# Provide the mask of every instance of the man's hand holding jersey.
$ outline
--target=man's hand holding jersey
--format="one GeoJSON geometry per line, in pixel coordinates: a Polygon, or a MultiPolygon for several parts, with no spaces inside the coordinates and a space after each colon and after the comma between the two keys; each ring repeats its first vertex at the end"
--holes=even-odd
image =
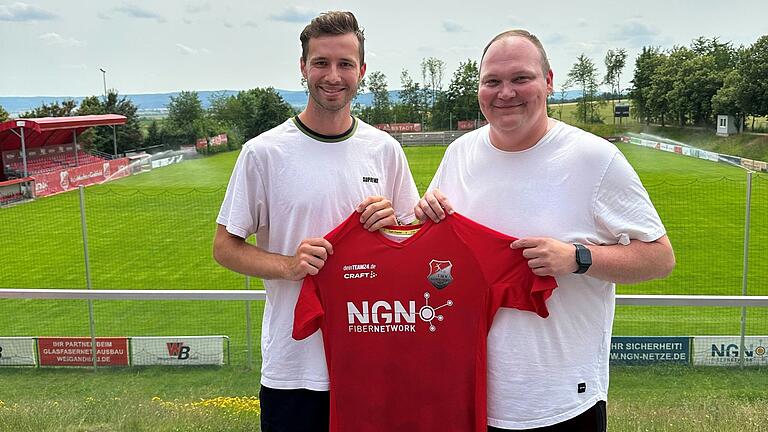
{"type": "Polygon", "coordinates": [[[449,201],[437,188],[432,191],[427,191],[422,199],[419,201],[414,209],[415,215],[422,222],[428,218],[437,223],[444,219],[447,214],[452,214],[454,211],[449,201]]]}
{"type": "MultiPolygon", "coordinates": [[[[522,248],[524,257],[528,260],[528,265],[537,276],[556,276],[571,273],[578,268],[575,261],[573,245],[552,238],[534,237],[519,239],[509,245],[512,249],[522,248]]],[[[420,221],[424,221],[428,218],[437,223],[455,211],[446,196],[436,188],[432,191],[427,191],[414,209],[415,215],[420,221]]]]}
{"type": "Polygon", "coordinates": [[[361,213],[360,221],[369,232],[374,232],[386,226],[398,225],[394,209],[392,206],[392,202],[384,197],[380,196],[369,196],[356,207],[356,212],[361,213]]]}
{"type": "MultiPolygon", "coordinates": [[[[325,238],[308,238],[303,240],[297,248],[295,256],[289,257],[284,273],[286,280],[300,280],[309,275],[316,275],[323,266],[328,257],[333,254],[333,246],[325,238]]],[[[397,224],[395,213],[391,201],[381,196],[369,196],[356,207],[356,211],[361,214],[360,221],[368,231],[373,232],[383,227],[397,224]]]]}

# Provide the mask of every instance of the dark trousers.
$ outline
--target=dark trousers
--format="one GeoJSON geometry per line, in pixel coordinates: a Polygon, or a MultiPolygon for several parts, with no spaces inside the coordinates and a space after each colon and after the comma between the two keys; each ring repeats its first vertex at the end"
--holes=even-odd
{"type": "MultiPolygon", "coordinates": [[[[560,423],[546,427],[531,429],[526,429],[527,432],[606,432],[607,428],[607,420],[606,405],[605,401],[598,401],[597,404],[578,416],[560,423]]],[[[502,429],[488,426],[488,432],[499,432],[508,431],[508,429],[502,429]]]]}
{"type": "Polygon", "coordinates": [[[303,389],[280,390],[262,386],[259,393],[261,412],[261,432],[329,432],[329,414],[330,406],[329,391],[314,391],[303,389]]]}

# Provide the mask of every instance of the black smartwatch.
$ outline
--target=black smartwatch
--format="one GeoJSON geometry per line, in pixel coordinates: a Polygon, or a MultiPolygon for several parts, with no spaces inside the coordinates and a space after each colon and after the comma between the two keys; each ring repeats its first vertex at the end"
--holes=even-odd
{"type": "Polygon", "coordinates": [[[592,258],[590,250],[582,244],[578,243],[572,243],[575,247],[575,257],[578,269],[572,273],[577,274],[582,274],[588,271],[592,263],[592,258]]]}

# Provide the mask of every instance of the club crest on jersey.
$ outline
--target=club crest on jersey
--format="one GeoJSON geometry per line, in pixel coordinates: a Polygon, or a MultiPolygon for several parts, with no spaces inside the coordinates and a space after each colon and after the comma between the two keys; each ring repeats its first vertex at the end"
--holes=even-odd
{"type": "Polygon", "coordinates": [[[449,285],[454,280],[451,274],[452,264],[450,261],[433,260],[434,259],[429,262],[429,273],[427,278],[434,287],[440,290],[449,285]]]}

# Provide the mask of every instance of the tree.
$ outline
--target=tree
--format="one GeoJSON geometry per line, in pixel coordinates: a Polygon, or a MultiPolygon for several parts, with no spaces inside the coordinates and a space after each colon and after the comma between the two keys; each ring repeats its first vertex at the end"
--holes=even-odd
{"type": "Polygon", "coordinates": [[[742,79],[738,92],[739,103],[746,114],[753,116],[753,122],[752,127],[754,130],[754,116],[768,116],[768,35],[762,35],[755,43],[745,50],[740,53],[739,60],[737,68],[742,79]]]}
{"type": "Polygon", "coordinates": [[[67,99],[60,103],[57,101],[50,104],[44,104],[28,112],[21,114],[19,118],[30,118],[53,117],[60,117],[73,116],[77,110],[77,103],[71,99],[67,99]]]}
{"type": "Polygon", "coordinates": [[[673,61],[665,54],[661,59],[661,61],[651,77],[650,87],[648,93],[648,111],[651,118],[655,121],[659,121],[662,126],[665,126],[668,118],[673,117],[673,105],[675,101],[671,100],[670,96],[674,85],[675,77],[675,69],[673,61]]]}
{"type": "Polygon", "coordinates": [[[165,123],[167,133],[171,144],[175,146],[184,145],[191,145],[195,144],[197,138],[206,137],[205,112],[202,107],[202,104],[197,93],[193,91],[183,91],[176,96],[171,96],[168,106],[168,116],[165,123]]]}
{"type": "Polygon", "coordinates": [[[256,88],[240,92],[236,95],[230,96],[223,94],[214,95],[209,113],[211,120],[222,130],[216,133],[226,130],[227,134],[250,139],[280,124],[295,113],[292,107],[272,88],[267,88],[256,88]]]}
{"type": "Polygon", "coordinates": [[[389,91],[387,88],[387,77],[382,72],[376,71],[365,76],[368,90],[373,96],[373,100],[371,106],[360,109],[359,115],[366,121],[371,124],[388,123],[393,121],[392,103],[389,99],[389,91]]]}
{"type": "Polygon", "coordinates": [[[0,123],[9,119],[9,114],[0,104],[0,123]]]}
{"type": "Polygon", "coordinates": [[[557,111],[558,113],[558,119],[562,121],[563,107],[565,103],[566,96],[568,89],[572,87],[573,84],[569,78],[562,85],[560,91],[560,100],[557,111]]]}
{"type": "Polygon", "coordinates": [[[603,82],[604,83],[610,86],[614,110],[616,105],[614,96],[618,96],[620,102],[621,99],[621,94],[620,79],[621,73],[626,64],[627,54],[624,48],[616,50],[609,49],[604,60],[606,72],[603,82]]]}
{"type": "Polygon", "coordinates": [[[598,88],[598,79],[597,70],[592,60],[581,53],[568,75],[568,79],[574,84],[580,87],[582,91],[582,95],[577,104],[577,118],[585,123],[599,122],[601,120],[595,106],[594,106],[598,88]]]}
{"type": "Polygon", "coordinates": [[[653,114],[651,107],[651,97],[650,93],[654,75],[656,70],[665,60],[665,56],[657,47],[643,47],[635,62],[634,78],[630,81],[634,84],[630,90],[629,96],[633,103],[634,116],[639,120],[649,124],[653,114]]]}
{"type": "Polygon", "coordinates": [[[120,97],[117,91],[113,89],[108,92],[106,102],[102,97],[90,96],[83,99],[77,111],[77,115],[119,114],[126,117],[125,125],[115,126],[114,133],[112,127],[97,127],[85,132],[80,138],[84,145],[102,152],[111,154],[115,153],[115,137],[117,141],[117,152],[120,153],[141,147],[144,141],[138,121],[137,108],[134,103],[124,96],[120,97]]]}
{"type": "MultiPolygon", "coordinates": [[[[469,59],[464,62],[460,62],[458,67],[454,73],[447,90],[438,99],[438,104],[433,110],[433,124],[442,127],[450,122],[452,123],[458,120],[473,120],[479,117],[479,106],[477,100],[477,95],[479,80],[479,69],[476,61],[469,59]]],[[[449,128],[453,128],[451,123],[449,128]]]]}
{"type": "Polygon", "coordinates": [[[158,124],[157,120],[153,120],[147,129],[147,134],[144,140],[144,147],[154,147],[163,144],[163,139],[162,132],[158,124]]]}
{"type": "Polygon", "coordinates": [[[373,98],[372,105],[368,114],[369,121],[373,124],[382,123],[386,123],[390,121],[390,102],[388,89],[385,75],[379,71],[375,71],[367,75],[367,87],[369,92],[372,93],[373,98]]]}
{"type": "Polygon", "coordinates": [[[425,91],[425,104],[433,108],[438,94],[442,89],[442,81],[445,68],[445,65],[443,61],[434,57],[423,58],[421,65],[423,81],[423,88],[425,91]]]}
{"type": "Polygon", "coordinates": [[[421,87],[419,83],[414,82],[407,70],[403,69],[401,73],[401,89],[399,95],[399,102],[397,105],[397,118],[404,122],[420,122],[422,113],[424,109],[421,87]]]}

